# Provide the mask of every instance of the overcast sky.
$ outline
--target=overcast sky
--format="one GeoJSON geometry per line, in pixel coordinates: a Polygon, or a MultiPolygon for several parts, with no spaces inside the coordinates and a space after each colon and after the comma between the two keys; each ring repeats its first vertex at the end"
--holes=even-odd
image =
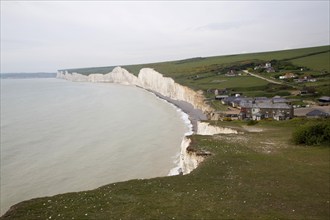
{"type": "Polygon", "coordinates": [[[189,1],[176,2],[172,1],[69,1],[11,1],[1,0],[1,72],[54,72],[59,69],[79,67],[105,66],[144,63],[188,58],[192,57],[222,55],[252,52],[277,50],[324,45],[329,45],[329,1],[189,1]]]}

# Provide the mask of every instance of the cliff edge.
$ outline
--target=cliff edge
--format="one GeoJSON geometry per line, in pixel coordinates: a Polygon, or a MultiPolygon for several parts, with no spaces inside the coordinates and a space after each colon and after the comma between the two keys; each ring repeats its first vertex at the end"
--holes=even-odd
{"type": "Polygon", "coordinates": [[[79,73],[69,73],[66,71],[57,71],[57,78],[60,78],[72,81],[79,82],[101,82],[116,83],[126,85],[132,85],[140,87],[160,94],[171,99],[176,100],[184,101],[190,103],[195,109],[199,109],[206,113],[212,111],[211,107],[207,105],[204,101],[204,96],[187,87],[181,85],[177,83],[171,78],[165,77],[160,73],[150,68],[145,68],[141,69],[137,77],[129,72],[125,69],[120,67],[115,67],[112,72],[105,74],[94,73],[87,76],[79,73]]]}

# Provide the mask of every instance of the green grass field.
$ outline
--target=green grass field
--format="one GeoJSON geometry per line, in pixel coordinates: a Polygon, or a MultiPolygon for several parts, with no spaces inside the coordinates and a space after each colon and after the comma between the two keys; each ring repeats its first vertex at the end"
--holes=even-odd
{"type": "MultiPolygon", "coordinates": [[[[268,84],[268,82],[264,80],[255,77],[249,76],[244,76],[230,77],[222,75],[213,75],[210,77],[198,79],[189,79],[184,83],[190,87],[196,89],[206,90],[210,88],[216,88],[221,89],[228,88],[226,89],[233,88],[243,88],[243,89],[251,87],[256,87],[260,86],[262,87],[268,84]]],[[[179,84],[181,81],[179,78],[177,81],[179,84]]]]}
{"type": "MultiPolygon", "coordinates": [[[[194,149],[208,150],[213,153],[195,170],[191,174],[183,176],[164,177],[144,180],[135,180],[107,185],[94,190],[59,195],[35,199],[18,204],[5,216],[0,219],[165,219],[328,219],[330,214],[330,196],[329,192],[330,182],[329,147],[309,147],[292,145],[290,139],[292,131],[295,127],[308,122],[306,120],[296,119],[292,121],[274,122],[261,122],[255,126],[265,131],[258,133],[251,133],[247,132],[238,135],[192,136],[194,149]]],[[[219,125],[236,128],[242,130],[246,122],[213,122],[219,125]]]]}
{"type": "Polygon", "coordinates": [[[291,60],[292,63],[299,66],[305,66],[307,62],[309,68],[314,69],[312,70],[325,71],[330,72],[330,51],[326,52],[328,53],[323,53],[306,57],[295,59],[291,60]]]}
{"type": "Polygon", "coordinates": [[[198,58],[176,61],[157,63],[149,64],[135,65],[123,66],[136,75],[140,69],[144,67],[148,67],[153,68],[158,71],[168,76],[175,78],[179,77],[183,75],[187,76],[199,73],[204,72],[210,69],[225,67],[234,63],[245,63],[253,61],[262,61],[266,62],[274,59],[279,60],[290,60],[298,57],[302,57],[304,58],[295,59],[293,60],[299,62],[299,59],[305,59],[302,66],[317,70],[325,70],[330,71],[329,66],[329,56],[330,46],[324,46],[320,47],[306,48],[300,49],[288,50],[269,52],[233,55],[198,58]],[[323,59],[322,62],[316,58],[319,57],[323,59]],[[313,57],[310,61],[308,57],[313,57]],[[314,54],[320,54],[318,55],[312,55],[314,54]],[[314,56],[316,57],[314,60],[314,56]]]}

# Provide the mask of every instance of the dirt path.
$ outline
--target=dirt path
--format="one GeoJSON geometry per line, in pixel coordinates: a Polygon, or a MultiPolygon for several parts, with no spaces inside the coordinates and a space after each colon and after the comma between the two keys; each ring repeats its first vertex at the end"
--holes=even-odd
{"type": "Polygon", "coordinates": [[[255,77],[262,79],[275,84],[283,85],[283,83],[279,82],[269,79],[266,78],[258,75],[256,74],[251,73],[246,70],[243,70],[243,72],[244,72],[255,77]]]}

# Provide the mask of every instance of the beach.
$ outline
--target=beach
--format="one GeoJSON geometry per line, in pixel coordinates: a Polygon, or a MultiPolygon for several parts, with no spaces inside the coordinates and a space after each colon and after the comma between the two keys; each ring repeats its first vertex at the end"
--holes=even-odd
{"type": "Polygon", "coordinates": [[[190,103],[184,101],[176,100],[170,98],[162,95],[160,93],[154,92],[153,92],[155,95],[161,98],[174,105],[188,115],[188,119],[189,119],[192,125],[192,130],[193,132],[197,132],[197,123],[198,121],[207,120],[207,116],[199,109],[195,109],[190,103]]]}

